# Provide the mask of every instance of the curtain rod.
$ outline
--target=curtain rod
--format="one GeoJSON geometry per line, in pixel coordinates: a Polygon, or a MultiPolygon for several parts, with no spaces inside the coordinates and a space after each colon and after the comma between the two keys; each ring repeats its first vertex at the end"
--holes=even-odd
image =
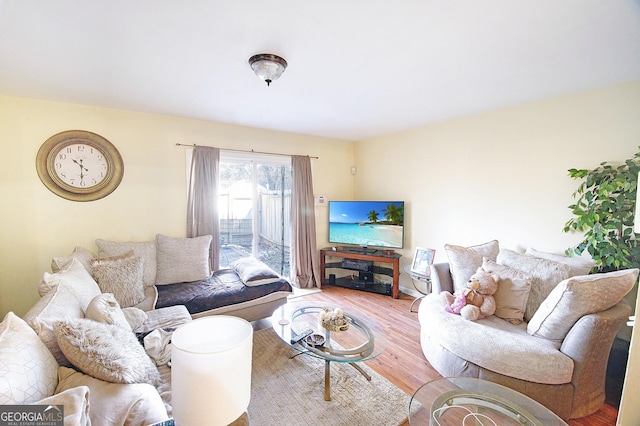
{"type": "MultiPolygon", "coordinates": [[[[219,148],[224,151],[243,152],[248,153],[265,154],[270,155],[287,156],[291,158],[292,154],[287,154],[268,152],[249,150],[232,149],[224,148],[219,148]]],[[[176,143],[176,146],[192,147],[201,146],[203,145],[176,143]]],[[[307,155],[309,158],[314,159],[319,159],[319,157],[315,156],[311,156],[307,155]]],[[[202,146],[205,147],[207,146],[202,146]]]]}

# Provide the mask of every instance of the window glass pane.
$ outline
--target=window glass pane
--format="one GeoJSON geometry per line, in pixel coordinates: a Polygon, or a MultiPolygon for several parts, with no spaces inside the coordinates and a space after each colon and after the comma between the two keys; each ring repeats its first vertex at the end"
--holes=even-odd
{"type": "Polygon", "coordinates": [[[219,197],[220,219],[220,266],[225,267],[235,260],[239,258],[253,255],[266,263],[277,272],[286,277],[289,273],[290,234],[291,228],[290,210],[291,206],[291,172],[290,161],[283,161],[280,157],[275,162],[257,155],[221,156],[219,197]]]}

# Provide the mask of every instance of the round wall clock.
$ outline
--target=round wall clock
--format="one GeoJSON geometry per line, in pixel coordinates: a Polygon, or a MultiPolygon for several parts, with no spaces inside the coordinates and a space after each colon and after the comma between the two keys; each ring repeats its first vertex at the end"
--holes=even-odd
{"type": "Polygon", "coordinates": [[[90,201],[100,199],[108,195],[116,189],[122,180],[124,169],[122,157],[114,145],[101,136],[91,132],[79,130],[71,130],[62,132],[52,136],[44,142],[37,153],[36,166],[39,177],[45,186],[58,196],[75,201],[90,201]]]}

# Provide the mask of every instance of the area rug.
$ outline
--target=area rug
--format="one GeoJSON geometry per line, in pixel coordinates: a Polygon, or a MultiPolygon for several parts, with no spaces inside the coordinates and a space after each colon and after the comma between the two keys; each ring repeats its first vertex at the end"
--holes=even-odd
{"type": "Polygon", "coordinates": [[[288,358],[297,352],[282,341],[271,328],[254,332],[253,353],[252,388],[251,400],[248,410],[248,422],[250,426],[297,425],[320,425],[324,426],[347,425],[352,426],[359,425],[394,426],[406,423],[410,397],[382,376],[363,363],[358,364],[373,378],[369,382],[353,367],[345,363],[333,362],[331,366],[331,401],[324,401],[324,361],[302,354],[292,359],[288,358]]]}

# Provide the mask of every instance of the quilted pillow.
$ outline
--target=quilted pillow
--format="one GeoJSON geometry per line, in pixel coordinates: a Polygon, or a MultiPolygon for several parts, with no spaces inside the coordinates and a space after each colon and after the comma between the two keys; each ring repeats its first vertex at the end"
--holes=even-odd
{"type": "Polygon", "coordinates": [[[638,277],[638,268],[619,271],[572,277],[561,282],[549,295],[543,302],[527,326],[527,332],[534,336],[556,341],[562,341],[576,321],[583,316],[608,309],[619,303],[622,299],[634,286],[638,277]]]}
{"type": "Polygon", "coordinates": [[[448,244],[444,245],[445,251],[447,255],[454,286],[454,290],[458,291],[466,287],[468,280],[482,264],[484,257],[495,261],[499,251],[499,244],[497,239],[483,244],[467,247],[448,244]]]}
{"type": "Polygon", "coordinates": [[[156,240],[141,242],[119,242],[97,239],[95,242],[98,248],[98,257],[112,257],[126,254],[131,251],[137,256],[143,258],[143,280],[145,287],[154,287],[156,280],[156,240]]]}
{"type": "Polygon", "coordinates": [[[143,279],[143,259],[134,255],[133,250],[124,255],[92,259],[90,263],[93,269],[94,276],[99,286],[103,293],[112,293],[122,308],[133,306],[141,302],[145,299],[143,279]]]}
{"type": "Polygon", "coordinates": [[[57,373],[58,364],[53,356],[27,323],[18,317],[13,312],[9,312],[0,324],[0,404],[26,404],[35,402],[53,394],[58,383],[57,373]]]}
{"type": "Polygon", "coordinates": [[[67,358],[72,364],[87,375],[112,383],[148,383],[154,385],[158,384],[160,379],[159,372],[133,333],[125,330],[115,325],[101,323],[86,319],[67,320],[54,323],[54,332],[60,347],[67,358]]]}
{"type": "Polygon", "coordinates": [[[158,234],[156,238],[157,246],[157,267],[156,284],[160,285],[195,281],[207,279],[211,274],[209,258],[209,252],[212,239],[211,235],[189,238],[175,238],[158,234]]]}
{"type": "Polygon", "coordinates": [[[496,310],[495,315],[513,324],[520,324],[523,320],[527,302],[533,280],[533,277],[512,268],[498,264],[490,259],[484,258],[482,267],[486,272],[495,273],[500,277],[499,287],[494,296],[496,304],[496,310]]]}
{"type": "Polygon", "coordinates": [[[528,322],[551,291],[563,280],[569,277],[569,266],[565,264],[554,261],[521,254],[511,250],[504,249],[499,251],[497,263],[515,269],[533,277],[531,288],[527,301],[527,305],[525,310],[524,321],[528,322]]]}

